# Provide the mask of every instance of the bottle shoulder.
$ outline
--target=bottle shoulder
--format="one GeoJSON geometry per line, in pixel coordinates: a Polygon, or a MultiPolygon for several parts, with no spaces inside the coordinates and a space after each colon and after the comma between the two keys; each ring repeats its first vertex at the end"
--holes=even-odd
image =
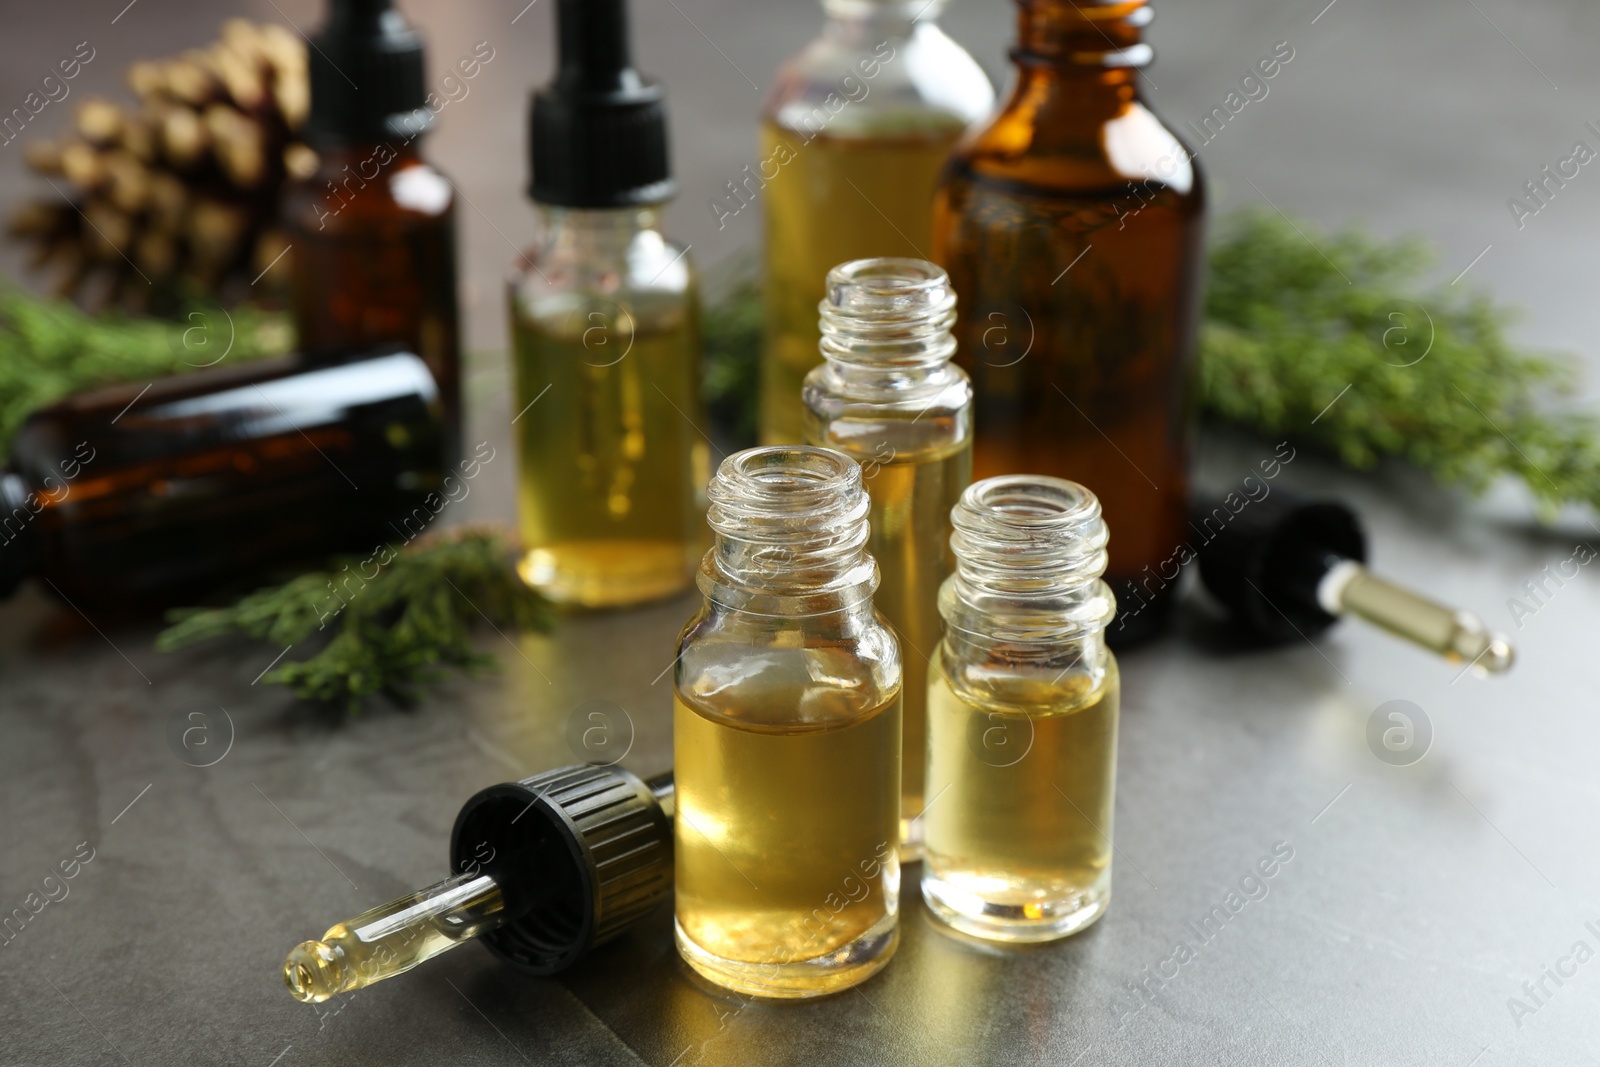
{"type": "Polygon", "coordinates": [[[402,152],[383,142],[366,149],[328,154],[319,158],[318,168],[308,177],[291,183],[285,191],[281,216],[290,229],[308,233],[337,235],[352,233],[382,225],[405,226],[449,225],[453,219],[456,197],[453,182],[433,165],[412,152],[402,152]]]}
{"type": "Polygon", "coordinates": [[[996,97],[989,78],[971,55],[933,22],[916,22],[909,33],[873,33],[866,28],[848,30],[832,25],[780,68],[764,100],[762,118],[784,129],[814,131],[822,123],[836,136],[858,136],[902,128],[915,133],[958,131],[990,114],[996,97]]]}
{"type": "Polygon", "coordinates": [[[901,654],[892,630],[869,603],[852,609],[806,616],[778,617],[731,609],[708,599],[680,634],[674,684],[679,698],[703,715],[757,729],[787,732],[819,731],[847,726],[875,716],[900,697],[901,654]]]}
{"type": "Polygon", "coordinates": [[[967,184],[1035,188],[1046,191],[1123,192],[1129,182],[1161,186],[1171,197],[1192,202],[1196,209],[1204,203],[1206,182],[1195,150],[1136,94],[1102,114],[1073,106],[1071,101],[1051,103],[1018,88],[991,122],[967,135],[955,148],[946,188],[967,184]]]}
{"type": "Polygon", "coordinates": [[[508,294],[514,313],[538,316],[568,305],[601,302],[624,303],[640,313],[671,317],[698,308],[699,274],[689,249],[654,229],[643,229],[620,236],[576,233],[557,227],[543,227],[513,265],[508,280],[508,294]]]}

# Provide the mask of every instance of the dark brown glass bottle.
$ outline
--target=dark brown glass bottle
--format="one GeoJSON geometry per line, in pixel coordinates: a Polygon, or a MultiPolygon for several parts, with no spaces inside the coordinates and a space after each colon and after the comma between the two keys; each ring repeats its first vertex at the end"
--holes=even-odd
{"type": "Polygon", "coordinates": [[[274,566],[342,551],[365,552],[398,547],[419,533],[439,509],[441,418],[439,395],[427,367],[413,353],[389,353],[332,366],[307,368],[296,356],[176,376],[148,386],[122,386],[86,393],[37,411],[17,430],[8,470],[0,471],[0,596],[31,574],[80,607],[143,608],[193,599],[223,585],[249,583],[274,566]]]}
{"type": "Polygon", "coordinates": [[[1157,573],[1186,540],[1191,382],[1203,256],[1204,183],[1194,154],[1144,105],[1136,77],[1152,52],[1139,38],[1151,15],[1143,0],[1093,4],[1087,0],[1021,0],[1019,44],[1013,51],[1014,83],[995,119],[959,143],[944,173],[935,207],[934,258],[946,268],[966,310],[957,326],[961,363],[975,385],[975,479],[1021,472],[1067,477],[1094,489],[1114,536],[1106,578],[1120,602],[1113,638],[1137,639],[1160,629],[1169,608],[1172,576],[1157,573]]]}
{"type": "Polygon", "coordinates": [[[460,370],[455,241],[455,195],[453,183],[419,155],[418,140],[432,123],[423,76],[423,43],[386,0],[332,0],[327,23],[308,54],[312,102],[305,135],[319,156],[316,173],[287,189],[281,215],[294,274],[293,310],[300,348],[307,359],[331,363],[385,343],[399,344],[422,358],[436,379],[443,401],[452,456],[458,451],[460,420],[460,370]]]}

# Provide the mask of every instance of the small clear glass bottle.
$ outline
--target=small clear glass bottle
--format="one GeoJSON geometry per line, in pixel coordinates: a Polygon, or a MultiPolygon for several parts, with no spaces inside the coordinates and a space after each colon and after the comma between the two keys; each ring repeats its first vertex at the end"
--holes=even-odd
{"type": "Polygon", "coordinates": [[[750,449],[726,458],[710,486],[709,523],[716,537],[697,578],[706,600],[679,637],[674,716],[676,942],[681,955],[696,971],[717,984],[750,995],[785,998],[810,997],[849,988],[882,969],[898,944],[901,660],[896,638],[872,607],[878,568],[867,551],[869,502],[857,462],[832,449],[785,446],[750,449]]]}
{"type": "Polygon", "coordinates": [[[951,331],[956,315],[956,296],[943,269],[923,260],[880,258],[843,263],[829,272],[820,311],[821,352],[826,361],[807,375],[803,392],[806,443],[836,448],[860,462],[871,501],[869,550],[878,564],[882,580],[873,602],[899,636],[904,669],[901,858],[909,862],[921,856],[927,667],[942,634],[937,599],[940,584],[952,570],[950,513],[972,478],[972,386],[966,373],[951,362],[956,346],[951,331]]]}
{"type": "Polygon", "coordinates": [[[1053,940],[1083,929],[1102,915],[1110,899],[1119,674],[1104,635],[1116,607],[1105,581],[1107,531],[1096,496],[1076,483],[1044,476],[1012,475],[977,482],[964,493],[952,516],[957,569],[939,591],[946,634],[930,671],[925,857],[920,888],[934,915],[962,932],[994,940],[1019,942],[1053,940]]]}
{"type": "Polygon", "coordinates": [[[661,206],[673,196],[661,88],[629,67],[623,0],[562,0],[559,6],[560,70],[554,82],[534,95],[532,194],[538,214],[538,237],[518,265],[508,287],[516,385],[513,422],[520,450],[519,513],[525,555],[519,567],[525,580],[554,601],[592,607],[627,605],[667,596],[687,588],[704,542],[699,491],[709,475],[708,444],[700,432],[698,276],[685,250],[661,232],[661,206]]]}
{"type": "Polygon", "coordinates": [[[712,205],[721,227],[759,194],[764,198],[766,303],[761,379],[760,433],[763,444],[800,441],[803,414],[798,401],[803,378],[819,361],[816,310],[825,273],[836,264],[868,256],[931,257],[933,199],[940,172],[953,146],[969,126],[989,113],[996,97],[978,62],[935,23],[945,0],[823,0],[827,20],[820,35],[780,68],[763,104],[759,164],[729,184],[723,207],[712,205]]]}

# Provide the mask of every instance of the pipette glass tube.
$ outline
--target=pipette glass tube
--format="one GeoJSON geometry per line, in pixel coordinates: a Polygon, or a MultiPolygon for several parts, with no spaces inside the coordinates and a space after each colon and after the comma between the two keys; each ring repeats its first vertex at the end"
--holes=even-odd
{"type": "Polygon", "coordinates": [[[1332,615],[1355,615],[1389,632],[1441,656],[1453,663],[1466,664],[1479,676],[1505,672],[1514,661],[1514,651],[1506,635],[1490,632],[1481,619],[1471,612],[1449,608],[1372,574],[1360,563],[1347,559],[1334,565],[1317,586],[1318,603],[1332,615]]]}
{"type": "Polygon", "coordinates": [[[397,899],[330,928],[320,939],[303,942],[289,953],[283,965],[284,980],[292,995],[302,1001],[316,1004],[404,972],[502,923],[505,903],[498,882],[486,874],[461,874],[397,899]]]}

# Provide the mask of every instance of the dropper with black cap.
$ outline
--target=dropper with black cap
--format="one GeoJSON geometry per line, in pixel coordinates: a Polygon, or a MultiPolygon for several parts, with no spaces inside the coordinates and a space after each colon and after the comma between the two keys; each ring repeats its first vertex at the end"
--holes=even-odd
{"type": "Polygon", "coordinates": [[[533,94],[530,114],[531,184],[539,230],[509,280],[509,302],[515,358],[520,466],[521,535],[527,551],[520,568],[526,581],[554,601],[590,607],[624,606],[668,596],[688,588],[702,548],[703,526],[695,499],[709,477],[699,398],[699,313],[696,274],[687,250],[661,232],[661,210],[676,188],[670,168],[664,95],[660,85],[633,67],[625,0],[560,0],[556,5],[558,53],[556,76],[533,94]]]}
{"type": "Polygon", "coordinates": [[[457,816],[450,844],[452,876],[331,927],[321,938],[301,943],[288,953],[281,973],[292,996],[304,1002],[319,1003],[403,973],[456,945],[479,939],[496,956],[524,974],[549,975],[568,968],[592,948],[615,938],[667,900],[672,888],[674,787],[671,772],[644,781],[618,766],[574,765],[493,786],[470,797],[457,816]]]}
{"type": "Polygon", "coordinates": [[[1347,615],[1355,616],[1481,677],[1503,673],[1511,668],[1516,653],[1508,637],[1489,630],[1477,614],[1445,605],[1379,576],[1367,569],[1367,537],[1356,513],[1340,500],[1309,498],[1282,489],[1232,510],[1223,501],[1204,501],[1193,509],[1191,526],[1203,539],[1197,552],[1202,584],[1245,629],[1267,643],[1308,639],[1347,615]]]}
{"type": "MultiPolygon", "coordinates": [[[[316,169],[288,188],[281,213],[288,253],[284,259],[293,277],[293,314],[301,351],[313,362],[343,362],[353,353],[389,343],[420,355],[439,387],[447,428],[447,463],[453,462],[459,447],[460,370],[453,183],[419,155],[420,141],[448,100],[427,88],[423,40],[389,0],[329,0],[326,22],[310,42],[308,61],[311,98],[303,135],[317,157],[316,169]]],[[[470,82],[494,53],[486,43],[449,73],[453,84],[470,82]]]]}

